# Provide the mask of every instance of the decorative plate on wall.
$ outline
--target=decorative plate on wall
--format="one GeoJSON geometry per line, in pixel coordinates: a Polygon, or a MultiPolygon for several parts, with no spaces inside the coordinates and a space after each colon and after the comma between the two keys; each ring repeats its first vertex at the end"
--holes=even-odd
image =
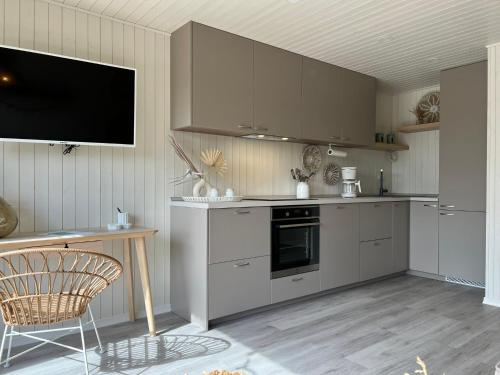
{"type": "Polygon", "coordinates": [[[302,157],[303,165],[304,169],[311,173],[316,173],[320,170],[322,161],[322,157],[320,147],[313,145],[309,145],[304,148],[302,157]]]}
{"type": "Polygon", "coordinates": [[[340,169],[337,165],[333,163],[329,163],[325,168],[324,170],[323,177],[325,184],[330,185],[335,185],[338,183],[340,175],[340,169]]]}
{"type": "Polygon", "coordinates": [[[440,121],[440,91],[434,91],[428,93],[421,98],[416,107],[412,112],[417,118],[417,123],[420,124],[434,123],[440,121]]]}

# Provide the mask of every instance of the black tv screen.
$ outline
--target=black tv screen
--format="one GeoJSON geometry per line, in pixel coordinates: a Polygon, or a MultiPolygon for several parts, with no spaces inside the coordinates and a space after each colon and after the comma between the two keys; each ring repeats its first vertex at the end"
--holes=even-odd
{"type": "Polygon", "coordinates": [[[129,146],[135,146],[135,87],[136,71],[132,69],[59,56],[0,46],[0,140],[8,141],[129,146]]]}

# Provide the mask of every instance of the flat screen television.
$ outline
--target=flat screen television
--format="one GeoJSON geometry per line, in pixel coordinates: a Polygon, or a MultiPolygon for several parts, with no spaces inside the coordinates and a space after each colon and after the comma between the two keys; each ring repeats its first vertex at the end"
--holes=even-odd
{"type": "Polygon", "coordinates": [[[78,145],[135,146],[136,70],[124,67],[15,48],[0,46],[0,140],[5,141],[78,145]]]}

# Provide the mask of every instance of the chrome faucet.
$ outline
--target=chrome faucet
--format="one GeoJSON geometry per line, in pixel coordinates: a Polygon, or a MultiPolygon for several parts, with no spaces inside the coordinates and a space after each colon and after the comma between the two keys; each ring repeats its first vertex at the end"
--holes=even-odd
{"type": "Polygon", "coordinates": [[[383,173],[384,173],[383,169],[380,169],[380,179],[379,196],[383,197],[381,196],[385,195],[383,194],[388,192],[388,189],[385,189],[384,186],[384,177],[383,173]]]}

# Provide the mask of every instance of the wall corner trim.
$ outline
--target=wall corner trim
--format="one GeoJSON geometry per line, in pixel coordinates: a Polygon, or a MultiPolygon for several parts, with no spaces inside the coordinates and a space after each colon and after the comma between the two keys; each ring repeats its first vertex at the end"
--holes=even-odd
{"type": "Polygon", "coordinates": [[[500,307],[500,300],[491,299],[487,297],[486,296],[483,300],[483,304],[496,307],[500,307]]]}

